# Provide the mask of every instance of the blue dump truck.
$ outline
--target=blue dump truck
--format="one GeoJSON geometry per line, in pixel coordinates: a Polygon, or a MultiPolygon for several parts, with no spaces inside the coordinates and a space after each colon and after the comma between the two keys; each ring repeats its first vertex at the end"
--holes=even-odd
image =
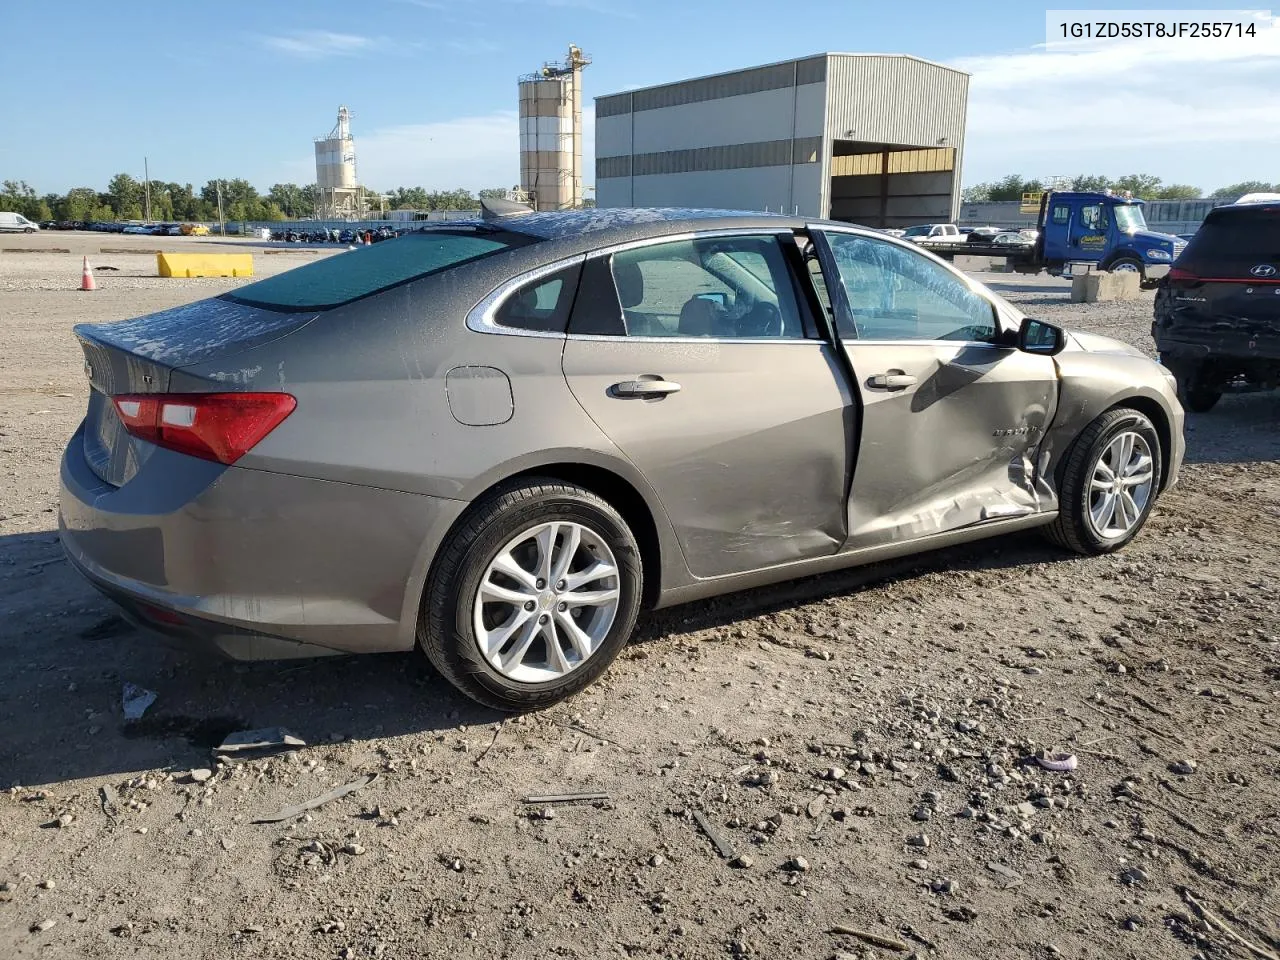
{"type": "Polygon", "coordinates": [[[1034,243],[1021,247],[974,242],[961,244],[924,241],[922,245],[948,260],[960,255],[1004,257],[1014,272],[1032,274],[1044,271],[1056,276],[1070,276],[1075,263],[1095,264],[1098,270],[1139,272],[1144,287],[1154,287],[1185,247],[1187,242],[1178,237],[1148,230],[1143,213],[1143,201],[1097,192],[1050,192],[1041,195],[1037,226],[1039,233],[1034,243]]]}

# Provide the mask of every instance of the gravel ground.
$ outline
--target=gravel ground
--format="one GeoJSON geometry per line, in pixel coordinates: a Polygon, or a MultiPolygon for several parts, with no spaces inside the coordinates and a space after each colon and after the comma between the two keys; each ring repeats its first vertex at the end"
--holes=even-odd
{"type": "MultiPolygon", "coordinates": [[[[0,787],[0,874],[0,954],[6,957],[505,957],[1010,957],[1258,958],[1280,954],[1280,621],[1275,593],[1280,572],[1280,396],[1233,397],[1188,423],[1189,457],[1182,484],[1162,498],[1145,532],[1120,555],[1087,560],[1061,554],[1034,536],[1010,538],[682,607],[643,618],[638,637],[603,681],[557,709],[509,720],[464,702],[412,655],[236,666],[165,648],[131,630],[61,562],[55,534],[57,460],[87,401],[71,323],[127,317],[227,290],[235,281],[158,281],[143,254],[100,255],[99,292],[77,294],[80,251],[0,255],[0,665],[0,787]],[[283,724],[310,745],[275,757],[218,763],[209,750],[228,731],[283,724]],[[252,821],[372,774],[365,787],[301,816],[265,824],[252,821]],[[142,721],[123,721],[120,692],[128,681],[158,694],[142,721]],[[598,790],[607,801],[525,804],[526,795],[598,790]],[[1041,770],[1036,751],[1070,751],[1080,763],[1072,773],[1041,770]],[[722,857],[693,816],[697,811],[730,849],[722,857]]],[[[1069,305],[1062,283],[991,278],[1029,313],[1150,348],[1150,296],[1129,304],[1069,305]]],[[[260,273],[305,262],[308,253],[257,256],[260,273]]]]}

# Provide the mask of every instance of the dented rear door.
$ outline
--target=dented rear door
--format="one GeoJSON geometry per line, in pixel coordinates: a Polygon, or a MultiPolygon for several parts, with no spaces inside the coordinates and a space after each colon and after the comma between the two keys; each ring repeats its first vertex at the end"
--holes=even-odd
{"type": "Polygon", "coordinates": [[[971,288],[966,278],[925,255],[900,245],[859,234],[829,231],[817,247],[832,289],[840,343],[852,367],[862,405],[861,428],[848,506],[851,549],[912,540],[977,524],[1031,514],[1057,506],[1050,488],[1037,473],[1036,450],[1057,404],[1057,373],[1052,358],[1028,354],[997,343],[999,328],[991,301],[971,288]]]}

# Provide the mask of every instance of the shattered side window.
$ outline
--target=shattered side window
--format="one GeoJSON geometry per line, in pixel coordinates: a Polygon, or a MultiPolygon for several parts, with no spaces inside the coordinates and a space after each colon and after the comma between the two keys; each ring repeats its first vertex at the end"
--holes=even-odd
{"type": "Polygon", "coordinates": [[[836,318],[840,334],[863,340],[943,340],[992,342],[997,332],[993,305],[949,271],[923,255],[891,243],[850,234],[828,234],[852,316],[836,318]]]}

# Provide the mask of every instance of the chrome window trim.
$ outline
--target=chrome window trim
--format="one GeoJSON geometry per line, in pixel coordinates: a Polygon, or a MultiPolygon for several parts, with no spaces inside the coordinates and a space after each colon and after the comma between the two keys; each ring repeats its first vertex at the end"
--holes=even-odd
{"type": "Polygon", "coordinates": [[[497,312],[512,295],[527,285],[565,269],[585,263],[586,254],[579,254],[531,270],[504,281],[467,313],[466,328],[478,333],[564,340],[567,335],[563,332],[531,330],[499,324],[495,319],[497,312]]]}

